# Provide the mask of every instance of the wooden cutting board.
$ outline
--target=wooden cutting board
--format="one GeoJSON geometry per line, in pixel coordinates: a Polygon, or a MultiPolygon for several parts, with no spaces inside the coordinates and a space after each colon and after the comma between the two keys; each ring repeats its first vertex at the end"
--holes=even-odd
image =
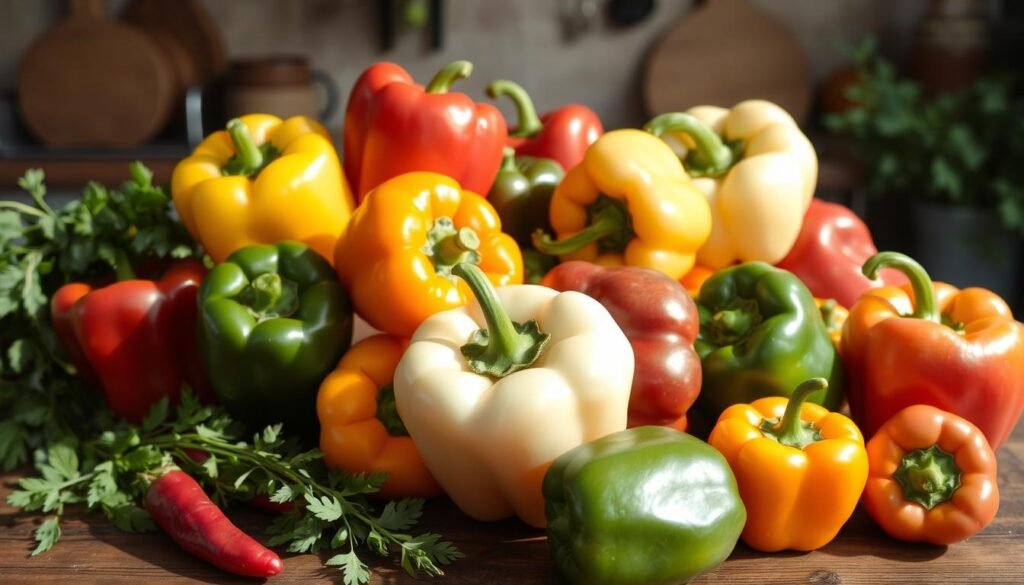
{"type": "Polygon", "coordinates": [[[214,21],[199,0],[132,0],[126,7],[122,15],[123,20],[149,30],[159,30],[174,38],[186,52],[191,60],[198,67],[199,81],[207,81],[225,72],[227,68],[227,56],[221,35],[214,21]]]}
{"type": "Polygon", "coordinates": [[[17,83],[19,109],[25,122],[34,135],[47,145],[60,147],[83,146],[129,147],[144,143],[165,126],[173,106],[175,75],[167,56],[140,30],[106,18],[104,0],[69,0],[70,13],[67,18],[35,40],[26,52],[19,67],[17,83]]]}
{"type": "Polygon", "coordinates": [[[646,64],[644,79],[645,106],[649,115],[682,110],[702,104],[730,107],[745,99],[758,98],[772,101],[783,107],[801,124],[806,118],[812,98],[811,76],[805,53],[791,33],[777,20],[751,5],[747,0],[706,0],[700,8],[686,15],[668,31],[652,52],[646,64]]]}

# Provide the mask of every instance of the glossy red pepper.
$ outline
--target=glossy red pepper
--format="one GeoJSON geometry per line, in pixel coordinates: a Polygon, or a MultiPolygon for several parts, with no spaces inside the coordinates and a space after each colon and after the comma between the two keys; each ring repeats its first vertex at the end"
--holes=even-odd
{"type": "Polygon", "coordinates": [[[600,302],[609,312],[631,343],[635,361],[634,375],[628,413],[628,426],[662,425],[684,430],[686,426],[686,413],[697,397],[702,379],[700,359],[692,346],[700,328],[696,305],[681,284],[657,271],[635,267],[621,267],[607,268],[586,262],[571,261],[556,266],[544,277],[542,284],[560,291],[572,290],[584,293],[600,302]]]}
{"type": "Polygon", "coordinates": [[[842,306],[850,308],[865,291],[885,285],[898,285],[907,281],[898,271],[884,270],[878,279],[872,280],[862,274],[861,268],[866,260],[877,252],[868,228],[860,218],[845,206],[813,198],[806,212],[803,225],[793,248],[777,266],[793,273],[801,279],[815,297],[835,299],[842,306]]]}
{"type": "Polygon", "coordinates": [[[478,104],[463,93],[447,93],[454,80],[470,76],[472,64],[466,61],[457,61],[446,66],[424,87],[417,84],[405,70],[396,64],[384,62],[371,65],[355,83],[346,109],[344,133],[344,170],[358,202],[374,187],[398,175],[416,171],[436,172],[455,179],[462,188],[485,196],[493,183],[501,164],[507,128],[500,111],[490,104],[478,104]]]}
{"type": "Polygon", "coordinates": [[[206,381],[196,347],[197,294],[206,270],[200,262],[191,260],[174,263],[159,280],[125,280],[97,289],[86,283],[70,283],[60,288],[52,298],[51,308],[54,330],[85,382],[102,388],[108,405],[115,414],[133,423],[139,423],[151,406],[166,395],[176,405],[183,384],[188,384],[204,402],[212,402],[212,393],[206,381]]]}
{"type": "Polygon", "coordinates": [[[517,110],[519,120],[517,128],[509,133],[507,144],[515,149],[517,155],[553,159],[567,172],[581,162],[588,147],[598,139],[604,132],[600,119],[594,111],[582,105],[570,104],[538,116],[532,101],[526,91],[516,83],[504,79],[489,84],[487,94],[492,98],[507,96],[512,99],[517,110]]]}
{"type": "Polygon", "coordinates": [[[228,572],[239,575],[255,577],[269,577],[282,572],[282,562],[278,555],[261,544],[234,525],[203,491],[200,485],[189,475],[178,469],[172,469],[153,481],[146,493],[145,506],[155,523],[186,551],[228,572]]]}

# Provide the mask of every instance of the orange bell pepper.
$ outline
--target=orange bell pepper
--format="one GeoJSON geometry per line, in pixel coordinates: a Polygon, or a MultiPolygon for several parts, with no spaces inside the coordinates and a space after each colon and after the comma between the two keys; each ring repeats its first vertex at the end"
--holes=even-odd
{"type": "Polygon", "coordinates": [[[695,298],[699,296],[700,289],[704,282],[712,276],[715,272],[714,270],[705,266],[699,264],[695,264],[692,269],[683,276],[679,281],[691,296],[695,298]]]}
{"type": "Polygon", "coordinates": [[[866,292],[852,308],[842,333],[841,350],[849,378],[848,397],[853,418],[867,435],[873,435],[884,422],[906,407],[916,404],[928,404],[965,418],[980,428],[996,451],[1006,441],[1024,409],[1024,326],[1015,321],[1007,304],[992,292],[979,288],[958,289],[939,283],[933,284],[924,269],[910,257],[894,252],[884,252],[871,257],[864,265],[864,273],[871,279],[881,268],[895,268],[905,273],[911,281],[902,287],[883,287],[866,292]]]}
{"type": "Polygon", "coordinates": [[[832,540],[854,511],[867,479],[868,462],[862,435],[850,419],[805,400],[813,393],[827,388],[828,384],[824,378],[814,378],[798,386],[790,400],[783,397],[765,397],[748,404],[735,404],[724,411],[709,438],[709,443],[724,455],[733,471],[748,515],[742,538],[753,549],[769,552],[791,549],[805,551],[818,549],[832,540]]]}
{"type": "Polygon", "coordinates": [[[869,477],[863,498],[864,506],[875,522],[895,539],[944,545],[963,540],[984,529],[995,517],[999,504],[996,456],[980,430],[965,419],[928,405],[914,405],[903,410],[885,423],[868,443],[869,477]]]}
{"type": "Polygon", "coordinates": [[[317,411],[321,426],[320,447],[327,465],[352,473],[370,473],[385,472],[389,474],[377,495],[387,498],[413,497],[427,498],[439,495],[443,491],[426,466],[397,413],[392,385],[394,372],[408,344],[407,340],[387,335],[376,335],[363,340],[351,348],[340,361],[337,367],[322,383],[317,398],[317,411]]]}
{"type": "Polygon", "coordinates": [[[502,233],[500,219],[493,207],[482,196],[461,189],[455,180],[437,173],[417,172],[398,176],[383,183],[369,193],[353,215],[335,250],[335,265],[341,280],[350,291],[356,311],[374,328],[397,335],[410,336],[424,319],[433,314],[464,305],[473,296],[465,282],[451,275],[451,269],[460,262],[476,263],[495,286],[523,283],[523,261],[519,247],[511,236],[502,233]]]}
{"type": "Polygon", "coordinates": [[[841,338],[843,326],[849,316],[849,310],[841,305],[834,299],[824,299],[815,297],[815,302],[818,307],[830,337],[837,349],[841,349],[841,338]]]}

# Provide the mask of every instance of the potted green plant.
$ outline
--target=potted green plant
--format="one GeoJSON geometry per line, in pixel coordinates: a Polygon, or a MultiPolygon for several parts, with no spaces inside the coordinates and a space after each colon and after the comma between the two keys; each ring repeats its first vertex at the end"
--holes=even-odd
{"type": "Polygon", "coordinates": [[[918,83],[902,76],[893,64],[875,55],[870,43],[853,52],[858,72],[857,81],[845,91],[853,106],[845,111],[826,116],[825,123],[830,130],[849,137],[851,149],[864,166],[869,199],[867,219],[882,247],[892,244],[916,256],[936,279],[962,286],[971,285],[984,286],[1012,300],[1017,300],[1017,270],[1021,257],[1020,235],[1024,233],[1024,105],[1013,97],[1015,81],[1007,76],[985,76],[960,92],[927,95],[918,83]]]}

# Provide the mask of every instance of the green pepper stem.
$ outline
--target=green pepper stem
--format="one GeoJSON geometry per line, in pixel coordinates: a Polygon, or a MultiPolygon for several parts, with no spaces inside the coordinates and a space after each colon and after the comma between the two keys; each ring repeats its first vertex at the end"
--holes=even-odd
{"type": "Polygon", "coordinates": [[[445,237],[438,242],[435,248],[436,257],[439,262],[443,264],[452,265],[458,264],[460,260],[465,257],[467,252],[474,252],[479,248],[480,242],[479,238],[475,231],[468,227],[462,227],[453,234],[445,237]]]}
{"type": "Polygon", "coordinates": [[[517,111],[518,121],[515,131],[509,133],[509,137],[526,138],[532,137],[543,129],[543,124],[528,93],[517,83],[507,80],[497,80],[487,86],[486,93],[491,99],[496,99],[502,96],[507,96],[512,100],[517,111]]]}
{"type": "Polygon", "coordinates": [[[688,153],[686,163],[688,171],[698,172],[703,176],[715,177],[724,174],[731,168],[735,161],[734,153],[717,134],[693,115],[685,113],[666,113],[653,118],[644,126],[644,130],[660,137],[666,133],[683,133],[693,140],[695,147],[688,153]]]}
{"type": "Polygon", "coordinates": [[[550,336],[540,331],[536,321],[531,321],[521,324],[513,323],[501,303],[494,288],[480,268],[473,264],[459,263],[453,267],[452,274],[464,280],[477,300],[486,321],[487,329],[477,331],[468,343],[461,348],[471,370],[477,373],[497,377],[501,377],[530,366],[540,355],[550,336]]]}
{"type": "Polygon", "coordinates": [[[879,271],[883,268],[890,268],[898,270],[906,275],[911,284],[914,295],[915,308],[910,317],[941,323],[942,319],[938,309],[932,281],[924,268],[916,261],[908,256],[898,252],[886,251],[877,253],[868,259],[862,267],[863,274],[873,280],[877,278],[879,271]]]}
{"type": "Polygon", "coordinates": [[[905,454],[892,477],[902,487],[904,499],[920,504],[929,510],[953,497],[961,483],[961,470],[956,464],[954,456],[935,444],[925,449],[918,449],[905,454]]]}
{"type": "Polygon", "coordinates": [[[834,298],[829,298],[823,302],[819,308],[820,314],[825,325],[830,328],[834,326],[836,318],[836,314],[838,306],[838,302],[834,298]]]}
{"type": "Polygon", "coordinates": [[[629,214],[624,205],[616,204],[602,205],[592,212],[590,225],[571,236],[559,241],[555,241],[547,234],[540,230],[535,231],[532,236],[532,242],[535,249],[543,254],[552,255],[563,255],[570,254],[610,236],[624,235],[631,231],[629,214]]]}
{"type": "Polygon", "coordinates": [[[240,174],[247,175],[253,174],[263,165],[264,159],[262,152],[253,140],[247,126],[238,118],[230,120],[227,124],[227,131],[233,144],[239,166],[240,174]]]}
{"type": "Polygon", "coordinates": [[[298,309],[299,302],[297,286],[294,282],[283,279],[278,273],[265,273],[257,276],[243,292],[242,298],[238,299],[244,304],[246,304],[256,318],[260,320],[278,317],[288,317],[298,309]]]}
{"type": "Polygon", "coordinates": [[[499,172],[513,172],[518,170],[516,166],[516,152],[514,148],[507,146],[503,150],[503,155],[502,164],[499,172]]]}
{"type": "Polygon", "coordinates": [[[136,276],[126,252],[122,249],[117,249],[115,252],[115,274],[118,281],[134,280],[136,276]]]}
{"type": "Polygon", "coordinates": [[[761,429],[770,434],[781,444],[801,449],[819,439],[815,429],[801,420],[801,413],[803,406],[812,394],[828,389],[828,381],[823,378],[812,378],[800,384],[794,391],[789,399],[782,418],[777,425],[773,425],[770,429],[761,429]]]}
{"type": "Polygon", "coordinates": [[[467,78],[471,75],[473,68],[472,62],[460,60],[448,64],[438,71],[425,88],[425,93],[436,94],[440,94],[447,93],[450,89],[453,82],[459,79],[467,78]]]}
{"type": "Polygon", "coordinates": [[[377,407],[375,416],[383,425],[390,436],[408,436],[407,430],[397,411],[396,401],[395,397],[393,384],[389,384],[379,389],[377,395],[377,407]]]}

